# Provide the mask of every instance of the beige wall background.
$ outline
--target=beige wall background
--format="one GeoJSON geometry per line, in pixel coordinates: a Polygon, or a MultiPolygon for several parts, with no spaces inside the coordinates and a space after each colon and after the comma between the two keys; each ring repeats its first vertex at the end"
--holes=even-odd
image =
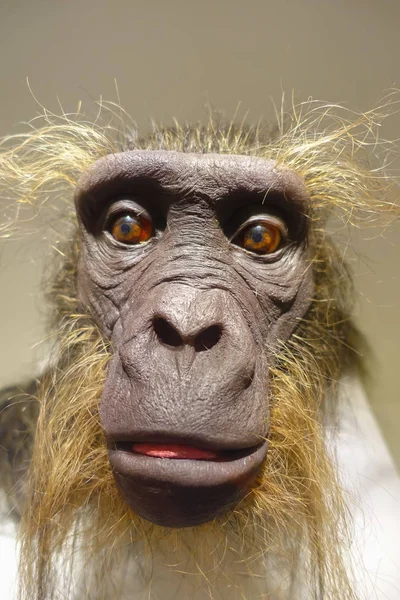
{"type": "MultiPolygon", "coordinates": [[[[70,0],[66,2],[51,0],[2,0],[0,4],[0,135],[21,131],[17,124],[35,117],[39,109],[26,84],[27,76],[35,96],[49,109],[60,113],[60,101],[66,113],[75,110],[80,99],[92,113],[97,99],[117,100],[114,78],[118,83],[121,102],[145,133],[151,117],[169,124],[174,116],[181,120],[197,120],[204,117],[206,100],[232,116],[240,102],[242,113],[249,111],[248,122],[275,119],[271,99],[279,105],[284,90],[289,98],[294,91],[298,103],[309,98],[339,103],[360,112],[373,107],[385,91],[400,84],[400,2],[395,0],[229,0],[192,2],[188,0],[113,0],[70,0]]],[[[400,396],[399,392],[400,284],[400,228],[399,224],[386,233],[361,231],[355,237],[355,251],[352,262],[357,275],[357,317],[376,354],[370,399],[389,444],[400,465],[400,396]]],[[[38,344],[45,336],[43,321],[45,312],[39,292],[44,261],[49,251],[48,243],[39,235],[0,245],[0,384],[13,383],[35,372],[35,361],[43,355],[45,346],[38,344]]],[[[400,139],[400,114],[393,114],[381,128],[382,138],[400,139]]]]}

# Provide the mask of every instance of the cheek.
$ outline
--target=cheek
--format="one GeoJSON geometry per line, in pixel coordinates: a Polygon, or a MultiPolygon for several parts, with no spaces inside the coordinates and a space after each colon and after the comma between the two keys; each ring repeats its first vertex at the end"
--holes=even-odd
{"type": "Polygon", "coordinates": [[[279,343],[289,340],[298,325],[300,320],[306,315],[311,305],[313,299],[315,287],[312,270],[307,268],[298,286],[296,294],[287,310],[281,313],[280,317],[276,320],[271,329],[271,338],[277,342],[275,346],[274,351],[278,350],[279,343]]]}
{"type": "MultiPolygon", "coordinates": [[[[248,262],[241,255],[235,268],[243,288],[243,281],[246,287],[241,297],[247,299],[243,306],[243,312],[248,315],[250,325],[255,329],[253,334],[256,339],[261,337],[262,343],[269,356],[275,352],[280,343],[287,341],[296,327],[299,321],[307,312],[311,304],[314,290],[313,273],[306,253],[302,248],[298,248],[296,252],[286,258],[270,264],[252,264],[250,270],[248,262]]],[[[238,285],[236,289],[241,289],[238,285]]]]}
{"type": "Polygon", "coordinates": [[[123,265],[110,260],[106,260],[98,250],[94,251],[90,244],[82,243],[81,255],[78,265],[78,293],[82,309],[89,312],[107,338],[111,338],[113,331],[120,316],[120,306],[124,304],[131,293],[132,285],[124,270],[123,265]]]}
{"type": "Polygon", "coordinates": [[[124,372],[119,356],[114,354],[109,363],[106,381],[103,390],[100,402],[100,422],[107,436],[110,431],[120,431],[124,426],[124,419],[127,413],[131,412],[130,392],[132,383],[124,372]]]}

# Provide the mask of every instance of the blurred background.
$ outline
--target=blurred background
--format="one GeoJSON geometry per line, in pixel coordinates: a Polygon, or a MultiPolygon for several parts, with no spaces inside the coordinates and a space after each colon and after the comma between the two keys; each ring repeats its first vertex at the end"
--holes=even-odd
{"type": "MultiPolygon", "coordinates": [[[[179,120],[200,120],[206,117],[205,105],[209,103],[232,117],[237,109],[241,118],[248,112],[247,122],[275,121],[273,102],[280,107],[283,91],[291,104],[292,92],[297,103],[311,98],[341,104],[355,111],[365,111],[375,106],[388,90],[400,85],[400,3],[396,0],[248,0],[244,2],[229,0],[192,2],[185,0],[122,1],[86,0],[59,2],[52,0],[2,0],[0,4],[0,53],[1,59],[0,136],[21,131],[20,123],[31,119],[41,110],[27,86],[27,77],[35,98],[50,111],[74,112],[82,99],[85,112],[96,114],[96,101],[102,98],[117,102],[116,79],[121,102],[145,134],[152,118],[170,124],[174,116],[179,120]]],[[[400,228],[398,224],[383,233],[377,230],[358,231],[353,237],[355,250],[351,260],[356,275],[357,295],[356,316],[375,353],[369,397],[389,446],[400,466],[400,397],[398,376],[400,325],[400,228]]],[[[44,263],[49,252],[49,243],[37,236],[0,244],[0,385],[15,383],[35,372],[35,361],[44,355],[44,309],[39,292],[44,263]]],[[[400,114],[391,114],[380,129],[381,138],[400,139],[400,114]]],[[[393,163],[400,176],[400,161],[393,163]]]]}

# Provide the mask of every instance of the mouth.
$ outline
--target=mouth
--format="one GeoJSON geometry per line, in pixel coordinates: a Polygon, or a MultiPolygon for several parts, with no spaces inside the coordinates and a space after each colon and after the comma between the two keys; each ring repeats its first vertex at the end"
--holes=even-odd
{"type": "Polygon", "coordinates": [[[245,448],[220,448],[212,447],[206,442],[201,444],[179,439],[151,440],[138,439],[134,440],[114,442],[109,449],[109,459],[116,482],[127,504],[139,515],[156,524],[168,527],[184,527],[196,525],[209,521],[236,505],[248,492],[255,480],[267,453],[268,442],[245,448]]]}
{"type": "Polygon", "coordinates": [[[185,443],[149,442],[128,442],[124,441],[115,443],[115,449],[121,451],[155,458],[181,460],[197,460],[206,461],[225,462],[238,459],[254,452],[258,446],[240,449],[226,450],[203,448],[199,446],[185,443]]]}

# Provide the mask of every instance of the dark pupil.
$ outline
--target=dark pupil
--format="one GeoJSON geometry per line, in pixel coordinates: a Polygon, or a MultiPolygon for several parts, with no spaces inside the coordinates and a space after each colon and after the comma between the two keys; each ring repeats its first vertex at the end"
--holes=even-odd
{"type": "Polygon", "coordinates": [[[259,243],[262,241],[263,237],[263,227],[259,225],[252,228],[251,233],[251,237],[254,243],[259,243]]]}
{"type": "Polygon", "coordinates": [[[129,234],[131,231],[131,223],[125,222],[120,225],[120,229],[123,234],[129,234]]]}

